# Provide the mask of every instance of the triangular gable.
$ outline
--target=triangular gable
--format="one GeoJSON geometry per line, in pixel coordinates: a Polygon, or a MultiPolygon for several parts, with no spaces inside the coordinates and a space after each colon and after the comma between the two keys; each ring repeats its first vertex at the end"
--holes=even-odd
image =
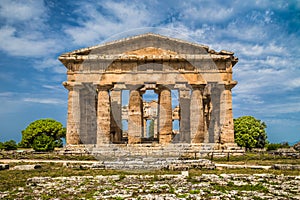
{"type": "Polygon", "coordinates": [[[94,46],[73,51],[68,53],[62,54],[63,55],[86,55],[90,54],[107,55],[113,55],[122,54],[126,52],[134,51],[151,47],[159,49],[163,49],[166,51],[175,52],[179,54],[207,54],[209,49],[207,46],[197,44],[182,40],[168,37],[157,34],[152,33],[144,34],[127,38],[106,43],[94,46]]]}

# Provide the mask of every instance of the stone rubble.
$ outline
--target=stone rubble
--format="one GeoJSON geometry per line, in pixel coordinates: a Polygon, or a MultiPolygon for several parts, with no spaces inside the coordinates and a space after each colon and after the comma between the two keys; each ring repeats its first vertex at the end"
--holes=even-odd
{"type": "Polygon", "coordinates": [[[24,199],[31,197],[30,199],[124,199],[129,199],[160,200],[166,199],[170,200],[181,199],[241,199],[245,200],[256,199],[300,199],[300,176],[291,176],[268,174],[222,174],[218,175],[214,174],[204,174],[197,176],[187,176],[187,171],[181,174],[149,175],[115,175],[105,176],[101,175],[97,176],[82,176],[60,177],[38,177],[28,178],[26,186],[15,188],[10,191],[0,191],[0,199],[24,199]]]}
{"type": "Polygon", "coordinates": [[[9,165],[7,164],[0,164],[0,170],[4,170],[9,169],[9,165]]]}
{"type": "Polygon", "coordinates": [[[64,166],[71,168],[92,169],[102,169],[125,170],[156,170],[165,169],[175,171],[179,171],[191,169],[216,169],[215,163],[211,161],[206,159],[188,160],[180,160],[176,158],[167,158],[169,159],[161,158],[153,158],[147,157],[149,158],[125,158],[116,160],[106,161],[100,161],[91,165],[90,164],[86,164],[78,166],[77,164],[64,164],[64,166]]]}
{"type": "Polygon", "coordinates": [[[9,169],[12,170],[32,170],[41,168],[41,165],[35,164],[31,165],[18,165],[11,168],[9,169]]]}

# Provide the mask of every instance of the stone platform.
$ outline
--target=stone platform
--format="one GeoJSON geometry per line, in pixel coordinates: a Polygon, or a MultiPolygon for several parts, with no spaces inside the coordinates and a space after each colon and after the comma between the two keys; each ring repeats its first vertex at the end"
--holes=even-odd
{"type": "Polygon", "coordinates": [[[90,154],[95,156],[99,160],[117,160],[121,158],[164,158],[164,159],[171,158],[190,158],[197,159],[212,155],[217,157],[228,156],[229,153],[230,156],[237,155],[243,155],[245,151],[234,143],[223,145],[213,143],[193,144],[189,144],[179,143],[164,145],[154,143],[152,144],[113,144],[91,145],[68,145],[60,152],[63,154],[90,154]]]}

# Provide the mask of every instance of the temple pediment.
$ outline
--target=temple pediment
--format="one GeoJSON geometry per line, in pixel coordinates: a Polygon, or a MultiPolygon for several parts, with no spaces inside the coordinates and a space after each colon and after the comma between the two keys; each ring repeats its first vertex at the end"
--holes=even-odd
{"type": "Polygon", "coordinates": [[[145,56],[160,56],[173,55],[177,55],[179,54],[173,51],[163,49],[159,48],[151,47],[147,47],[145,48],[144,48],[136,50],[125,52],[124,55],[145,56]]]}
{"type": "Polygon", "coordinates": [[[157,34],[152,33],[143,34],[131,37],[102,44],[86,48],[84,48],[63,54],[64,55],[88,55],[92,54],[105,55],[113,55],[122,54],[125,52],[136,51],[142,49],[152,50],[147,47],[151,47],[159,49],[164,49],[168,51],[176,52],[179,54],[207,54],[209,50],[209,47],[202,45],[178,39],[168,37],[157,34]]]}

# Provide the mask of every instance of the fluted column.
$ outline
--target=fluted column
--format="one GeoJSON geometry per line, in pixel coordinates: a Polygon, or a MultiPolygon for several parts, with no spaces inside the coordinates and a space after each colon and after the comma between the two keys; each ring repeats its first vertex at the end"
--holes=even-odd
{"type": "Polygon", "coordinates": [[[172,138],[172,102],[171,93],[170,89],[166,87],[162,87],[161,89],[160,87],[159,98],[159,143],[163,144],[167,144],[171,142],[172,138]]]}
{"type": "Polygon", "coordinates": [[[203,87],[200,85],[196,85],[198,86],[193,86],[192,95],[191,93],[190,113],[190,119],[191,137],[191,143],[203,143],[204,139],[204,121],[203,102],[203,87]]]}
{"type": "Polygon", "coordinates": [[[122,93],[121,95],[122,90],[117,88],[113,88],[110,93],[111,103],[111,128],[112,138],[112,142],[116,143],[120,143],[122,139],[122,105],[121,101],[122,93]]]}
{"type": "Polygon", "coordinates": [[[142,106],[143,108],[142,103],[140,92],[137,90],[131,90],[130,93],[129,101],[128,116],[128,144],[133,144],[142,142],[141,141],[141,139],[143,128],[142,106]]]}
{"type": "Polygon", "coordinates": [[[67,82],[62,83],[68,91],[68,108],[67,121],[66,144],[69,145],[77,145],[81,143],[79,135],[79,127],[80,123],[79,112],[80,107],[79,104],[79,89],[77,86],[71,85],[67,82]]]}
{"type": "Polygon", "coordinates": [[[97,116],[97,144],[106,144],[110,143],[110,128],[111,118],[109,89],[108,87],[104,86],[98,86],[98,97],[97,116]]]}
{"type": "Polygon", "coordinates": [[[190,95],[190,90],[187,88],[183,88],[179,90],[179,95],[180,117],[180,128],[179,132],[180,136],[180,142],[186,143],[190,143],[191,142],[190,127],[190,100],[191,102],[190,95]]]}
{"type": "Polygon", "coordinates": [[[232,96],[231,89],[236,85],[234,84],[230,85],[225,85],[223,92],[222,90],[221,99],[221,116],[222,122],[221,120],[222,125],[220,137],[220,143],[234,143],[234,126],[233,122],[232,103],[232,96]]]}

